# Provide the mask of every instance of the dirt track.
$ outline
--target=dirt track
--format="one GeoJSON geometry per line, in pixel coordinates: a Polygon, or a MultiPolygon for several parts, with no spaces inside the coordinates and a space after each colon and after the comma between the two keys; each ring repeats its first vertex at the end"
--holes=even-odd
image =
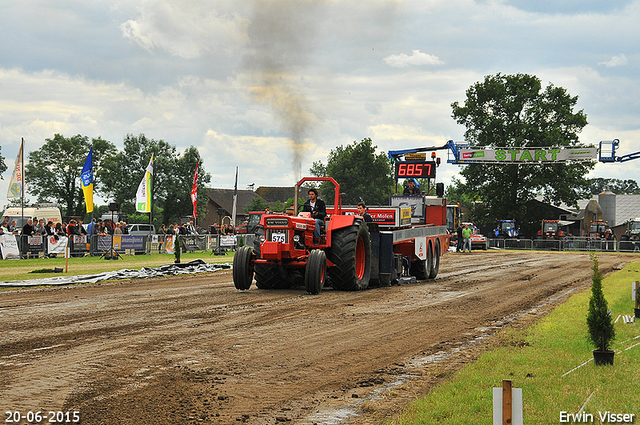
{"type": "MultiPolygon", "coordinates": [[[[81,424],[278,424],[371,424],[400,411],[413,396],[423,392],[483,350],[495,330],[509,323],[521,323],[540,316],[572,289],[590,284],[591,263],[587,254],[510,252],[475,252],[471,254],[447,254],[442,258],[439,277],[434,281],[355,292],[338,292],[327,288],[318,296],[307,295],[302,288],[272,291],[253,289],[241,293],[234,288],[230,272],[55,288],[0,291],[0,408],[4,411],[80,411],[81,424]]],[[[630,255],[600,254],[600,267],[606,274],[637,258],[630,255]]]]}

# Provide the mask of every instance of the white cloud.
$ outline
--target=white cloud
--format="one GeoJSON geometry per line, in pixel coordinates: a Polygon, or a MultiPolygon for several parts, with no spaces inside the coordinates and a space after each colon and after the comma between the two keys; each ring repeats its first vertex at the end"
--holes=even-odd
{"type": "Polygon", "coordinates": [[[613,56],[609,61],[597,63],[600,65],[603,65],[609,68],[611,67],[615,67],[624,66],[628,64],[628,60],[626,56],[623,54],[619,54],[621,55],[613,56]]]}
{"type": "Polygon", "coordinates": [[[444,65],[445,63],[436,56],[420,52],[419,50],[412,50],[412,54],[410,57],[406,54],[391,55],[385,58],[384,61],[389,66],[397,68],[403,68],[411,66],[423,66],[444,65]]]}
{"type": "Polygon", "coordinates": [[[173,55],[188,59],[200,58],[204,54],[223,51],[231,55],[239,46],[248,43],[247,29],[248,21],[237,13],[220,9],[220,1],[213,5],[208,2],[154,0],[144,3],[140,8],[140,12],[137,18],[128,20],[121,25],[122,34],[150,52],[159,47],[173,55]]]}

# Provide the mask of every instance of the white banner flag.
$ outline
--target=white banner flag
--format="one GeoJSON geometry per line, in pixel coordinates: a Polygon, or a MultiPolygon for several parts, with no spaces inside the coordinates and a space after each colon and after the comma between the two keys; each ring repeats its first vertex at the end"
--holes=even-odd
{"type": "Polygon", "coordinates": [[[146,169],[145,174],[142,180],[139,185],[136,196],[136,210],[139,212],[151,212],[151,191],[153,171],[153,157],[152,157],[146,169]]]}

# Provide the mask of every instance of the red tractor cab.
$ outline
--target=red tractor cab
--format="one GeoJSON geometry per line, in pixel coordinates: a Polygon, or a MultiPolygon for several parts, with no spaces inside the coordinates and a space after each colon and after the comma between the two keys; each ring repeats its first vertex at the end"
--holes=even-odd
{"type": "Polygon", "coordinates": [[[559,229],[559,220],[542,220],[542,227],[540,231],[538,231],[538,238],[549,239],[558,239],[564,237],[564,232],[559,229]]]}

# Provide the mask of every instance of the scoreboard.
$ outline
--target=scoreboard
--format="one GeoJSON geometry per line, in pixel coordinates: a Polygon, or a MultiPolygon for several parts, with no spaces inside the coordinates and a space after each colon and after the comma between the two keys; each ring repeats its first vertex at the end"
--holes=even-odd
{"type": "Polygon", "coordinates": [[[406,161],[395,161],[395,174],[396,178],[435,178],[436,174],[436,161],[412,160],[406,161]]]}

